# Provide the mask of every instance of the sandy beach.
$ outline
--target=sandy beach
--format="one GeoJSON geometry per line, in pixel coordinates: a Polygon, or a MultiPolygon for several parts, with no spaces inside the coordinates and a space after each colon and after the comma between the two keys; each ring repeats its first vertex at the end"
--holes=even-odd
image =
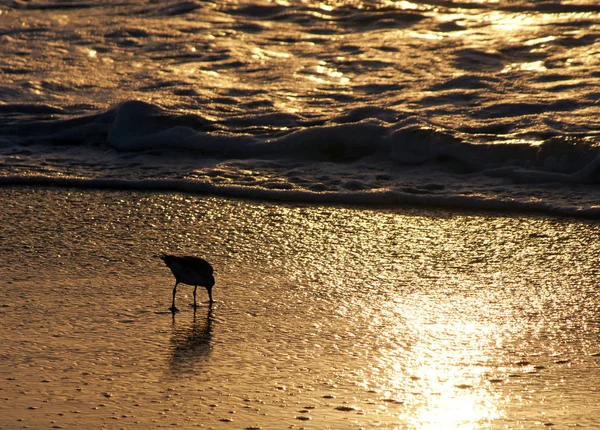
{"type": "Polygon", "coordinates": [[[0,189],[0,232],[3,264],[0,268],[0,429],[89,428],[332,428],[591,428],[599,426],[600,306],[599,223],[568,219],[420,210],[378,210],[328,206],[286,205],[171,193],[6,188],[0,189]],[[173,316],[168,310],[174,278],[156,255],[161,252],[205,257],[216,267],[215,304],[209,307],[205,291],[199,287],[200,308],[193,312],[191,287],[181,286],[177,299],[181,311],[173,316]]]}
{"type": "Polygon", "coordinates": [[[600,2],[589,0],[406,1],[240,0],[230,1],[13,0],[0,3],[0,429],[418,429],[600,429],[600,2]],[[163,253],[206,258],[215,270],[214,304],[200,286],[196,310],[192,286],[178,287],[176,315],[169,311],[175,278],[158,256],[163,253]]]}

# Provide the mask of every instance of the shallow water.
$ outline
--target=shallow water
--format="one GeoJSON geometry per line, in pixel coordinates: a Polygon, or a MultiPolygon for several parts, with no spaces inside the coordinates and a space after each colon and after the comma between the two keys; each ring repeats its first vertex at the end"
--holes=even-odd
{"type": "Polygon", "coordinates": [[[368,210],[339,207],[294,206],[175,194],[2,188],[0,196],[4,210],[0,231],[3,261],[0,271],[0,344],[0,428],[118,428],[170,426],[220,428],[468,428],[597,427],[600,423],[598,396],[600,353],[598,223],[546,218],[519,218],[464,213],[368,210]],[[173,278],[155,254],[162,251],[205,256],[216,266],[215,305],[204,303],[195,313],[190,306],[191,288],[181,287],[176,300],[181,312],[172,317],[169,310],[173,278]]]}

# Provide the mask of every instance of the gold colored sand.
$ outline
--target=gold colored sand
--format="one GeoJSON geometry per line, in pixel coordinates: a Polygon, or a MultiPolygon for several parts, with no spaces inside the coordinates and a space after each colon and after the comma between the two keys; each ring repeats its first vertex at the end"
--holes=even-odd
{"type": "Polygon", "coordinates": [[[0,428],[297,428],[528,428],[543,425],[596,427],[600,422],[598,358],[600,299],[598,262],[600,225],[572,220],[431,212],[368,210],[335,207],[293,206],[171,194],[5,188],[0,190],[2,263],[0,275],[0,428]],[[216,282],[212,309],[206,303],[195,312],[190,308],[192,288],[182,287],[178,297],[182,311],[173,317],[168,310],[173,279],[156,254],[163,251],[204,256],[215,266],[216,282]]]}

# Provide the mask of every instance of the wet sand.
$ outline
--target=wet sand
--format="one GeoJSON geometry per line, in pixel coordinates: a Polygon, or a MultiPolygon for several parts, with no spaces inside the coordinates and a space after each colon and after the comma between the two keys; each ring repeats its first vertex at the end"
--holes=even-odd
{"type": "Polygon", "coordinates": [[[3,263],[0,269],[0,428],[314,428],[534,428],[597,427],[600,423],[600,344],[600,268],[600,224],[576,220],[428,211],[397,211],[282,205],[178,194],[5,188],[0,190],[0,233],[3,263]],[[181,286],[176,302],[182,311],[174,316],[168,311],[174,279],[155,254],[163,251],[204,256],[216,270],[215,304],[209,308],[205,291],[198,289],[203,305],[195,312],[191,307],[192,287],[181,286]]]}

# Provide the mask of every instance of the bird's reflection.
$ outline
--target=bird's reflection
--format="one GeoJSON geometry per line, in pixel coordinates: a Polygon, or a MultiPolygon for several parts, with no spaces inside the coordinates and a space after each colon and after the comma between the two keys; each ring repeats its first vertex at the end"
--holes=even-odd
{"type": "Polygon", "coordinates": [[[184,326],[177,323],[174,315],[173,319],[173,330],[171,340],[173,347],[170,359],[170,365],[171,371],[178,373],[192,372],[204,363],[210,354],[211,348],[213,310],[212,303],[208,309],[205,318],[202,318],[202,310],[194,311],[193,324],[184,326]]]}

